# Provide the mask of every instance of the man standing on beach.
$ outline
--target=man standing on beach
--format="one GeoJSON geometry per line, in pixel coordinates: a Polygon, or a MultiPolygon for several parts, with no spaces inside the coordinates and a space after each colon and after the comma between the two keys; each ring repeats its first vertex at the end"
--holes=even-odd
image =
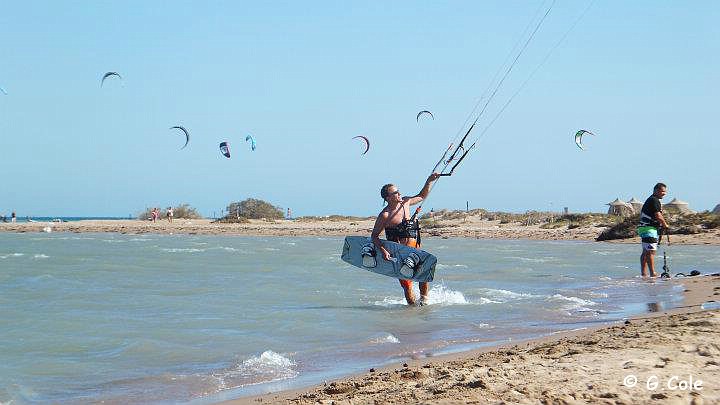
{"type": "Polygon", "coordinates": [[[659,240],[662,236],[662,232],[658,232],[658,228],[667,232],[668,225],[664,218],[660,200],[667,194],[667,186],[662,183],[658,183],[654,186],[653,193],[645,202],[641,210],[640,221],[637,231],[642,241],[641,268],[641,273],[642,277],[647,277],[646,270],[648,266],[650,273],[650,277],[657,277],[654,264],[654,257],[658,244],[659,240]]]}

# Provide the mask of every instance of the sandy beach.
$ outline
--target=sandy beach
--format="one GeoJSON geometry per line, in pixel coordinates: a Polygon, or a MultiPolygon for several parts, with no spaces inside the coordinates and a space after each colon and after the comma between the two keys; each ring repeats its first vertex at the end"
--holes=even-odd
{"type": "Polygon", "coordinates": [[[577,331],[552,337],[465,353],[410,361],[389,367],[373,369],[362,375],[323,384],[313,388],[227,401],[226,405],[269,403],[310,404],[380,404],[399,403],[448,404],[477,403],[579,404],[586,403],[615,404],[720,404],[720,320],[720,310],[702,310],[702,303],[720,298],[720,275],[693,279],[673,280],[685,287],[684,302],[676,309],[651,313],[597,329],[577,331]]]}
{"type": "MultiPolygon", "coordinates": [[[[166,234],[235,235],[260,236],[326,236],[369,235],[375,219],[368,218],[360,220],[334,220],[318,218],[310,220],[251,220],[247,223],[230,224],[226,223],[216,223],[207,219],[177,219],[170,223],[164,220],[156,222],[133,220],[88,220],[58,223],[46,222],[0,223],[0,231],[9,232],[113,232],[127,234],[143,234],[147,233],[166,234]]],[[[571,240],[592,241],[606,228],[594,225],[582,226],[570,229],[566,226],[548,229],[535,224],[527,226],[517,223],[502,223],[498,220],[486,220],[476,216],[469,216],[462,219],[435,220],[432,227],[426,227],[423,232],[423,237],[451,238],[455,237],[485,239],[571,240]]],[[[671,243],[706,245],[720,245],[720,228],[692,235],[671,235],[671,243]]],[[[639,237],[610,241],[610,243],[640,243],[639,237]]]]}

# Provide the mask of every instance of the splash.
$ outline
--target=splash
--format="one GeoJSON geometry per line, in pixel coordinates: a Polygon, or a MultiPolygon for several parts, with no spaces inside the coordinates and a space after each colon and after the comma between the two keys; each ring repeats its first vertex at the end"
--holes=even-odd
{"type": "Polygon", "coordinates": [[[398,338],[391,334],[387,334],[386,336],[382,337],[375,338],[370,340],[370,343],[375,344],[397,343],[400,343],[400,340],[398,338]]]}
{"type": "Polygon", "coordinates": [[[470,303],[460,291],[454,291],[441,284],[436,285],[430,290],[426,304],[431,305],[465,305],[470,303]]]}
{"type": "Polygon", "coordinates": [[[277,353],[271,350],[267,350],[258,356],[254,356],[243,361],[235,367],[224,372],[212,375],[217,380],[220,389],[226,389],[267,382],[293,378],[300,374],[295,369],[296,364],[292,360],[277,353]]]}

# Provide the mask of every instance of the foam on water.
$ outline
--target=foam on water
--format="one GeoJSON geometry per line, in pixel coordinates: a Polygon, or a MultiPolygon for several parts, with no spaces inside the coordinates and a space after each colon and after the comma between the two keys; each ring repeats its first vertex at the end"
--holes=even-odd
{"type": "Polygon", "coordinates": [[[470,304],[465,297],[460,291],[454,291],[442,284],[434,285],[429,292],[426,304],[431,305],[465,305],[470,304]]]}
{"type": "Polygon", "coordinates": [[[24,256],[24,253],[10,253],[12,254],[0,255],[0,259],[5,259],[13,257],[19,257],[24,256]]]}
{"type": "Polygon", "coordinates": [[[242,361],[233,368],[223,372],[212,375],[219,380],[221,388],[225,389],[266,382],[275,381],[293,378],[299,374],[296,368],[296,363],[289,358],[271,350],[266,350],[261,355],[254,356],[242,361]]]}
{"type": "Polygon", "coordinates": [[[204,252],[208,249],[188,248],[162,248],[161,250],[165,252],[172,253],[193,253],[204,252]]]}
{"type": "Polygon", "coordinates": [[[500,302],[500,303],[509,301],[540,297],[541,296],[527,293],[520,293],[508,290],[500,289],[481,289],[481,291],[484,295],[488,295],[493,302],[500,302]]]}
{"type": "Polygon", "coordinates": [[[49,258],[50,256],[43,254],[34,254],[33,257],[33,259],[42,259],[49,258]]]}
{"type": "Polygon", "coordinates": [[[440,269],[459,268],[468,268],[468,266],[464,264],[447,264],[439,263],[436,265],[436,269],[440,269]]]}
{"type": "Polygon", "coordinates": [[[127,241],[128,240],[116,239],[103,239],[100,241],[107,243],[126,243],[127,241]]]}
{"type": "Polygon", "coordinates": [[[593,309],[587,308],[589,306],[596,306],[597,303],[577,297],[572,296],[568,297],[561,294],[554,294],[546,299],[546,301],[551,302],[559,302],[561,305],[561,310],[566,311],[569,313],[576,312],[582,313],[583,312],[597,312],[593,309]]]}
{"type": "Polygon", "coordinates": [[[370,343],[375,344],[400,343],[400,341],[398,338],[391,334],[387,334],[387,335],[370,339],[370,343]]]}
{"type": "MultiPolygon", "coordinates": [[[[491,301],[483,302],[482,298],[480,302],[474,303],[467,300],[462,292],[453,290],[442,284],[437,284],[432,287],[428,294],[427,301],[423,304],[430,305],[438,305],[442,306],[457,305],[482,304],[490,302],[491,301]]],[[[373,305],[386,307],[401,306],[407,306],[404,297],[386,297],[381,301],[374,301],[373,305]]]]}
{"type": "Polygon", "coordinates": [[[557,262],[558,260],[557,258],[553,257],[526,257],[514,256],[510,256],[505,258],[506,259],[521,260],[519,261],[534,263],[542,263],[557,262]]]}

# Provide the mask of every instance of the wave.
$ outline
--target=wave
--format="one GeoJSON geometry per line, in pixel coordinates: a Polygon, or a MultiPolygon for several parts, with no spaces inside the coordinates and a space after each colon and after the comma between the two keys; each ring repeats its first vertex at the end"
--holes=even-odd
{"type": "Polygon", "coordinates": [[[387,335],[380,337],[370,339],[370,343],[375,344],[397,343],[400,343],[400,340],[398,338],[391,334],[387,334],[387,335]]]}
{"type": "Polygon", "coordinates": [[[33,259],[42,259],[49,258],[50,256],[43,254],[35,254],[33,257],[33,259]]]}
{"type": "Polygon", "coordinates": [[[296,369],[296,363],[290,359],[282,355],[271,350],[266,350],[260,355],[251,357],[241,362],[234,367],[226,371],[214,374],[213,377],[219,380],[221,389],[226,389],[267,382],[288,379],[296,377],[300,374],[296,369]]]}
{"type": "Polygon", "coordinates": [[[0,255],[0,259],[4,259],[12,257],[20,257],[26,255],[23,253],[10,253],[12,254],[0,255]]]}
{"type": "Polygon", "coordinates": [[[562,303],[561,309],[565,311],[586,312],[595,312],[597,311],[586,307],[590,306],[594,306],[598,305],[597,303],[589,300],[585,300],[578,297],[572,296],[568,297],[561,294],[554,294],[546,299],[546,301],[551,302],[553,301],[562,303]]]}
{"type": "Polygon", "coordinates": [[[217,247],[213,247],[202,249],[202,251],[209,250],[222,250],[226,251],[233,252],[239,251],[240,250],[232,247],[219,246],[215,246],[217,247]]]}
{"type": "MultiPolygon", "coordinates": [[[[459,305],[482,304],[489,303],[482,300],[479,302],[471,302],[467,300],[462,292],[449,289],[443,284],[436,285],[429,291],[427,299],[425,302],[426,305],[439,305],[443,306],[452,305],[459,305]]],[[[386,297],[381,301],[376,301],[372,304],[374,305],[386,307],[397,306],[407,306],[404,297],[386,297]]]]}
{"type": "Polygon", "coordinates": [[[464,264],[456,264],[450,265],[452,264],[446,264],[438,263],[436,266],[437,269],[459,268],[468,268],[468,266],[464,264]]]}
{"type": "Polygon", "coordinates": [[[623,253],[619,251],[603,251],[593,250],[592,253],[598,255],[604,256],[615,255],[620,255],[623,253]]]}
{"type": "Polygon", "coordinates": [[[206,250],[207,249],[187,248],[164,248],[160,250],[162,250],[169,253],[190,253],[205,252],[206,250]]]}
{"type": "Polygon", "coordinates": [[[516,300],[532,298],[539,298],[543,296],[526,293],[520,293],[508,290],[500,289],[481,289],[481,292],[485,295],[489,296],[492,301],[502,303],[507,302],[511,300],[516,300]]]}
{"type": "Polygon", "coordinates": [[[505,257],[505,259],[513,259],[523,261],[523,262],[540,263],[556,262],[560,259],[553,257],[539,257],[530,258],[532,257],[512,256],[508,256],[510,257],[505,257]]]}

